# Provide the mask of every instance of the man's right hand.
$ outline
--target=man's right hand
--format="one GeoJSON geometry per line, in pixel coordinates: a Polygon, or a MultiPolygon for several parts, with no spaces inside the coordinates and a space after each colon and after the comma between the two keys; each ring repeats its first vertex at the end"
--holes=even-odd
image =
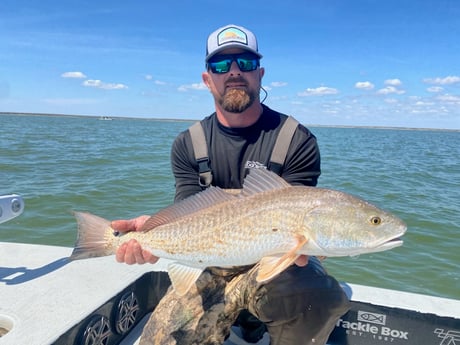
{"type": "MultiPolygon", "coordinates": [[[[155,256],[149,251],[142,248],[138,241],[131,239],[131,240],[120,245],[116,252],[116,260],[121,263],[125,263],[129,265],[136,264],[142,264],[149,263],[153,264],[157,262],[159,258],[155,256]]],[[[139,231],[143,224],[151,217],[144,215],[133,219],[125,220],[116,220],[112,221],[111,225],[112,229],[120,232],[139,231]]]]}

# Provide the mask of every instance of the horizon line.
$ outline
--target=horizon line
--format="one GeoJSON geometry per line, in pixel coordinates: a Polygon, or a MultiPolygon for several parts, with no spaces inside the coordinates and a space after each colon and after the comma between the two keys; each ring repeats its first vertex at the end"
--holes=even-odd
{"type": "MultiPolygon", "coordinates": [[[[38,116],[61,117],[88,118],[93,118],[97,119],[102,118],[106,118],[122,120],[141,120],[162,121],[193,122],[200,121],[200,119],[183,119],[160,117],[147,117],[125,116],[92,115],[72,114],[46,113],[15,112],[10,112],[0,111],[0,115],[27,116],[38,116]]],[[[435,131],[441,131],[460,132],[460,129],[448,128],[411,127],[401,126],[364,125],[332,125],[316,124],[310,123],[312,124],[303,124],[307,127],[344,128],[357,128],[380,129],[405,130],[435,131]]]]}

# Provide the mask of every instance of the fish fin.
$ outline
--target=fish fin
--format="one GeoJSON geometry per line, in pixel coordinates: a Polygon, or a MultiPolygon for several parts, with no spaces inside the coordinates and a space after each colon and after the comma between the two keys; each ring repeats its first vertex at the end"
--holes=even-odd
{"type": "Polygon", "coordinates": [[[111,255],[114,253],[112,249],[107,246],[106,233],[111,230],[110,221],[92,214],[84,212],[74,212],[77,222],[78,230],[76,243],[73,251],[69,259],[74,260],[111,255]]]}
{"type": "Polygon", "coordinates": [[[196,268],[180,264],[180,263],[175,262],[168,265],[168,273],[173,287],[175,292],[180,296],[185,295],[190,289],[199,277],[203,271],[203,268],[196,268]]]}
{"type": "Polygon", "coordinates": [[[226,192],[222,189],[218,187],[212,186],[201,192],[187,198],[161,210],[149,218],[140,229],[140,231],[147,232],[161,225],[167,224],[206,208],[225,202],[233,200],[242,196],[247,197],[262,192],[285,188],[290,186],[286,181],[276,174],[266,169],[261,169],[252,168],[243,183],[243,191],[238,195],[234,195],[226,192]]]}
{"type": "Polygon", "coordinates": [[[140,231],[149,231],[157,227],[177,220],[181,218],[192,214],[198,211],[215,205],[227,201],[233,200],[238,197],[225,192],[222,188],[211,186],[205,190],[189,197],[163,209],[150,217],[141,228],[140,231]]]}
{"type": "Polygon", "coordinates": [[[259,193],[269,191],[287,188],[292,186],[282,178],[275,173],[269,170],[262,168],[251,168],[243,183],[243,187],[242,196],[247,197],[259,193]]]}
{"type": "Polygon", "coordinates": [[[307,239],[303,236],[299,235],[297,239],[297,245],[292,249],[288,252],[283,255],[279,255],[269,256],[262,258],[259,263],[259,268],[256,280],[259,283],[266,282],[270,280],[275,277],[287,268],[293,264],[300,255],[296,253],[298,253],[305,243],[307,243],[307,239]]]}

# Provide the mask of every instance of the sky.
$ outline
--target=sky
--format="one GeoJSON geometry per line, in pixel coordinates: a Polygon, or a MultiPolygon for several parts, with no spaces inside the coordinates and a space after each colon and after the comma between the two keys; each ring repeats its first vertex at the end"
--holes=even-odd
{"type": "Polygon", "coordinates": [[[200,119],[214,112],[214,103],[211,95],[201,80],[207,36],[219,27],[229,24],[243,25],[256,34],[265,74],[262,83],[268,94],[264,103],[275,110],[292,115],[305,125],[378,126],[460,129],[460,0],[346,0],[220,1],[198,0],[188,1],[122,0],[1,0],[0,5],[0,112],[19,112],[79,115],[185,119],[200,119]]]}

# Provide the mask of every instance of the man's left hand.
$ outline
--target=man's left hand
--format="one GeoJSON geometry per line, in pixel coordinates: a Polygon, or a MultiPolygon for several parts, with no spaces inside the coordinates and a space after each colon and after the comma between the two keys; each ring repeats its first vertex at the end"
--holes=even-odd
{"type": "Polygon", "coordinates": [[[302,267],[307,265],[308,263],[308,256],[304,255],[300,255],[296,260],[295,263],[296,265],[302,267]]]}

